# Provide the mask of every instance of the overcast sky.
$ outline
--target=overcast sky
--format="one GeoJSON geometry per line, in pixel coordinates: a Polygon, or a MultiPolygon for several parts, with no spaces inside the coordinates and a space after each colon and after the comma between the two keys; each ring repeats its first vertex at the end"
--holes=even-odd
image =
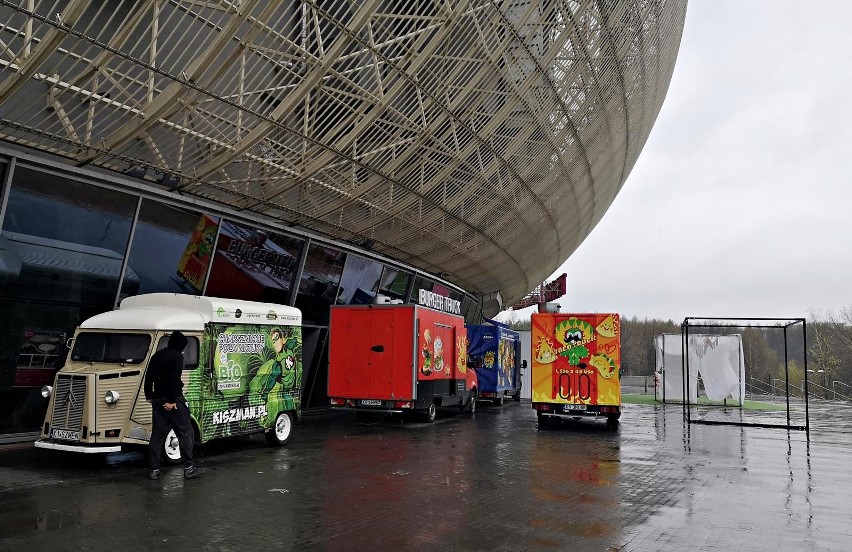
{"type": "Polygon", "coordinates": [[[555,274],[567,272],[567,295],[561,300],[563,312],[620,312],[621,316],[681,320],[685,317],[804,317],[852,305],[852,28],[852,2],[840,0],[805,3],[779,0],[719,1],[690,1],[681,46],[668,94],[656,123],[634,169],[610,209],[582,245],[555,274]]]}

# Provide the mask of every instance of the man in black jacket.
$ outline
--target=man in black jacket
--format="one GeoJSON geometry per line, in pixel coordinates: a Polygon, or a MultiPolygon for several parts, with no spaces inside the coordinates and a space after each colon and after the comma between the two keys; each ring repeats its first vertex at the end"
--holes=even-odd
{"type": "Polygon", "coordinates": [[[145,397],[152,405],[152,431],[148,447],[149,479],[155,480],[159,477],[161,458],[169,431],[173,429],[178,439],[181,456],[184,466],[184,476],[188,479],[200,476],[203,470],[196,467],[193,458],[193,431],[188,404],[183,396],[183,384],[181,376],[184,365],[183,352],[189,340],[179,331],[175,331],[170,335],[167,347],[157,352],[151,357],[145,378],[144,387],[145,397]]]}

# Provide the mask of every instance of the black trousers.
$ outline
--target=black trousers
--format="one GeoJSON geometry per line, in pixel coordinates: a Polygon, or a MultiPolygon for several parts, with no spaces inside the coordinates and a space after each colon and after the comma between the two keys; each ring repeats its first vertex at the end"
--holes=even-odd
{"type": "Polygon", "coordinates": [[[153,470],[159,468],[164,450],[165,442],[169,431],[173,429],[178,439],[181,456],[184,467],[188,468],[194,465],[193,453],[194,439],[193,430],[188,405],[183,397],[177,397],[176,402],[176,408],[169,411],[164,410],[162,401],[152,401],[152,433],[149,441],[148,452],[149,468],[153,470]]]}

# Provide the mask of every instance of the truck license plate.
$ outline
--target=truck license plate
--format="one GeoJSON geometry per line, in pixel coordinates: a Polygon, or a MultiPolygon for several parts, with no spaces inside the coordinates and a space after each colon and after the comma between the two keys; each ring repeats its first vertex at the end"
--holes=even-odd
{"type": "Polygon", "coordinates": [[[50,435],[52,439],[75,441],[80,441],[80,432],[68,430],[56,429],[51,429],[50,435]]]}
{"type": "Polygon", "coordinates": [[[366,406],[382,406],[382,401],[380,400],[364,399],[362,400],[361,401],[361,405],[366,406]]]}
{"type": "Polygon", "coordinates": [[[586,410],[586,405],[584,404],[569,404],[564,406],[564,410],[567,411],[582,411],[586,410]]]}

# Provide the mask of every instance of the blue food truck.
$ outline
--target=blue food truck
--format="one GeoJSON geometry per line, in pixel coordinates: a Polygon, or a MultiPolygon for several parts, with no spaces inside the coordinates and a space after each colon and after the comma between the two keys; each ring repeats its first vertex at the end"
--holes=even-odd
{"type": "Polygon", "coordinates": [[[481,401],[492,400],[495,405],[502,405],[505,397],[511,397],[516,401],[520,401],[521,377],[519,371],[520,358],[520,334],[495,321],[488,324],[467,326],[468,346],[468,366],[476,370],[478,381],[478,396],[481,401]]]}

